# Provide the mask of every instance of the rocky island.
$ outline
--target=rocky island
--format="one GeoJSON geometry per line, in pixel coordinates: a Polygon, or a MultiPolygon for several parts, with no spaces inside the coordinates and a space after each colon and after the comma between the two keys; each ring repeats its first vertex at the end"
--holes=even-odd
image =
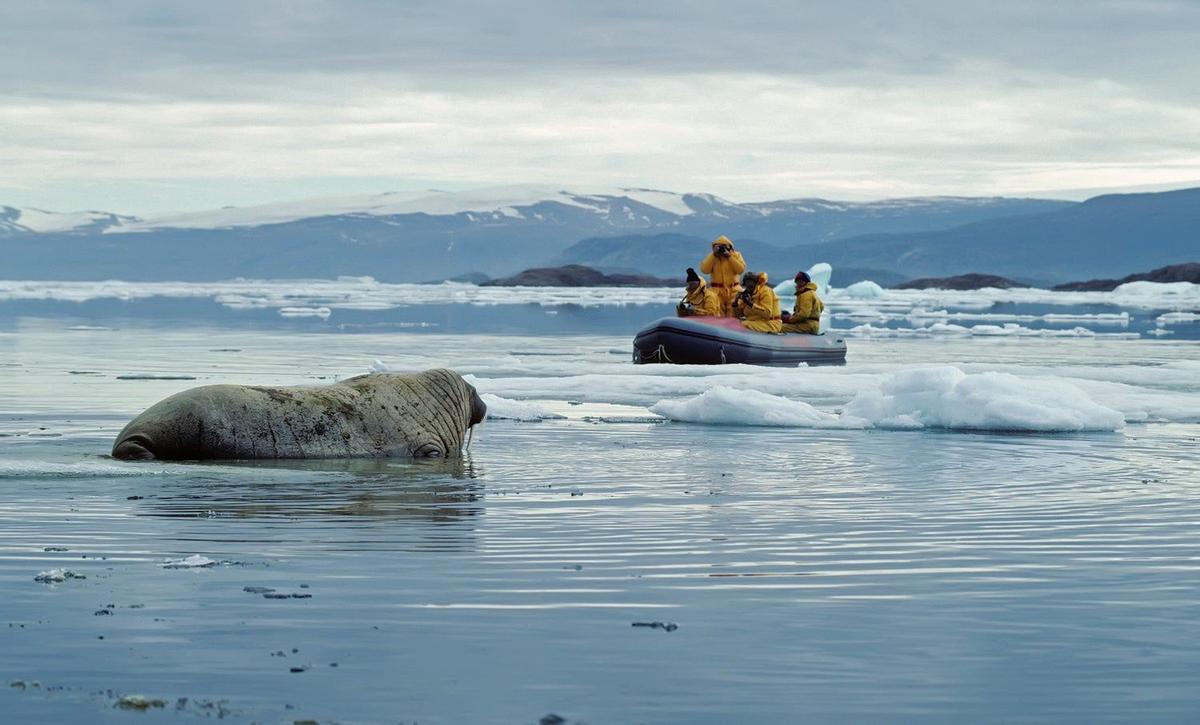
{"type": "Polygon", "coordinates": [[[543,286],[566,287],[684,287],[683,279],[664,279],[646,275],[632,274],[607,274],[583,265],[570,264],[558,267],[531,268],[509,277],[482,282],[480,286],[543,286]]]}

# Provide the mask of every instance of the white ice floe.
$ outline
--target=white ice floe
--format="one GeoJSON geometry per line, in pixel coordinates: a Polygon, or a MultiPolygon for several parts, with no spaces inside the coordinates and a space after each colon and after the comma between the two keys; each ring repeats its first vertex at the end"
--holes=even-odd
{"type": "Polygon", "coordinates": [[[695,397],[681,400],[663,400],[650,407],[651,412],[672,420],[694,423],[733,425],[820,428],[862,428],[868,426],[866,421],[846,419],[838,415],[821,411],[807,403],[753,390],[742,390],[724,386],[715,386],[695,397]]]}
{"type": "Polygon", "coordinates": [[[661,400],[649,410],[672,420],[697,423],[820,428],[937,429],[1060,432],[1091,431],[1118,431],[1126,425],[1123,413],[1096,403],[1080,388],[1057,381],[1038,381],[1001,373],[967,374],[952,365],[908,371],[889,376],[875,389],[861,391],[838,415],[822,411],[804,402],[756,391],[716,386],[693,398],[681,400],[661,400]]]}
{"type": "MultiPolygon", "coordinates": [[[[376,370],[412,371],[436,364],[458,369],[480,392],[518,400],[556,401],[551,410],[563,410],[556,404],[575,401],[649,407],[663,400],[678,400],[698,396],[718,386],[742,390],[752,390],[808,404],[823,412],[837,412],[863,392],[879,391],[890,376],[928,366],[899,365],[888,361],[854,363],[843,367],[765,368],[744,365],[702,366],[673,365],[633,366],[620,356],[608,354],[609,338],[582,338],[575,342],[576,356],[529,356],[500,353],[434,357],[414,356],[403,363],[378,362],[376,370]]],[[[956,368],[967,374],[1004,373],[1028,382],[1030,390],[1069,385],[1082,391],[1098,405],[1122,413],[1126,422],[1200,422],[1200,362],[1184,360],[1154,365],[1111,365],[1100,359],[1094,365],[1044,365],[1035,363],[991,362],[957,363],[956,368]]]]}
{"type": "Polygon", "coordinates": [[[1124,427],[1125,419],[1121,412],[1098,404],[1076,386],[1059,381],[1042,381],[1001,373],[968,374],[953,366],[941,366],[898,373],[885,380],[878,391],[863,391],[845,407],[843,415],[868,420],[877,427],[906,429],[924,427],[952,429],[1030,431],[1116,431],[1124,427]]]}
{"type": "Polygon", "coordinates": [[[179,559],[169,560],[160,563],[160,567],[170,569],[210,568],[221,562],[202,555],[194,554],[187,557],[179,559]]]}
{"type": "Polygon", "coordinates": [[[278,309],[278,314],[284,317],[315,317],[323,319],[329,318],[331,314],[331,309],[326,306],[316,307],[294,306],[286,306],[278,309]]]}
{"type": "Polygon", "coordinates": [[[564,416],[549,410],[532,402],[515,400],[501,397],[490,393],[484,393],[480,396],[487,407],[487,418],[523,421],[534,421],[558,419],[564,419],[564,416]]]}

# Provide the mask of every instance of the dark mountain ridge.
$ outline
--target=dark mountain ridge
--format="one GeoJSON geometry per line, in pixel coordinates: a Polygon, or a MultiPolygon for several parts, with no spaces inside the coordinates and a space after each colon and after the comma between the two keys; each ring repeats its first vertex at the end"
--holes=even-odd
{"type": "MultiPolygon", "coordinates": [[[[115,216],[58,215],[65,219],[38,217],[38,223],[60,231],[37,233],[26,226],[23,211],[7,208],[0,244],[4,260],[0,275],[9,279],[102,279],[199,281],[243,277],[334,277],[340,275],[370,275],[385,281],[420,281],[480,272],[496,278],[539,264],[563,264],[562,252],[581,239],[634,234],[679,234],[708,240],[723,233],[752,246],[761,237],[763,261],[771,257],[770,249],[820,243],[843,234],[914,229],[943,229],[969,220],[1071,207],[1071,202],[1031,199],[938,197],[862,203],[801,199],[738,205],[707,194],[676,194],[631,188],[610,194],[573,194],[562,190],[538,195],[517,188],[524,195],[509,201],[450,194],[408,202],[394,202],[386,195],[306,209],[304,204],[230,210],[151,221],[115,216]],[[78,217],[81,226],[69,226],[78,217]]],[[[668,269],[625,263],[589,264],[600,269],[626,267],[645,273],[673,275],[695,262],[694,250],[668,269]]],[[[790,259],[779,270],[796,266],[790,259]]]]}

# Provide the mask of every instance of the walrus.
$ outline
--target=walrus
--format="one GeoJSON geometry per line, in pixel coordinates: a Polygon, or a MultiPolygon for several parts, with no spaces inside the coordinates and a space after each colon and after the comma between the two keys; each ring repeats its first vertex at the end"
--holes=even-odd
{"type": "Polygon", "coordinates": [[[473,387],[454,371],[435,369],[415,374],[372,374],[355,377],[331,385],[307,387],[267,387],[232,385],[209,385],[186,390],[156,403],[124,427],[113,444],[112,457],[125,460],[207,460],[382,457],[447,458],[460,456],[466,431],[484,419],[487,408],[473,387]]]}

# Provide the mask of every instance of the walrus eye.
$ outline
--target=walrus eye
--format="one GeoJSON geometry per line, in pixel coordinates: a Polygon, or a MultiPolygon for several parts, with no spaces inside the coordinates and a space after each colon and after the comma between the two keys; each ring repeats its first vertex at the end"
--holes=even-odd
{"type": "Polygon", "coordinates": [[[440,446],[435,443],[426,443],[418,448],[415,452],[415,457],[434,458],[439,458],[443,456],[443,452],[440,446]]]}

